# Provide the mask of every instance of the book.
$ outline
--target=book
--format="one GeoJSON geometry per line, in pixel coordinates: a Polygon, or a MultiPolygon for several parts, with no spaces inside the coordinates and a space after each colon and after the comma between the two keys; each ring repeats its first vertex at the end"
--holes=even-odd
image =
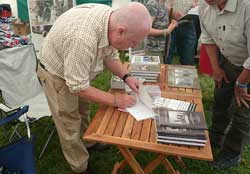
{"type": "Polygon", "coordinates": [[[191,88],[196,89],[200,89],[200,84],[198,76],[197,69],[193,66],[189,66],[173,65],[169,65],[167,71],[167,76],[168,86],[176,87],[191,88]]]}
{"type": "Polygon", "coordinates": [[[144,64],[130,64],[129,69],[130,72],[135,73],[133,72],[141,73],[156,74],[160,74],[160,65],[144,64]]]}
{"type": "Polygon", "coordinates": [[[205,139],[193,138],[189,137],[185,138],[186,137],[179,137],[165,136],[158,136],[159,139],[173,140],[182,141],[191,142],[204,143],[204,144],[208,141],[205,139]]]}
{"type": "Polygon", "coordinates": [[[111,77],[111,82],[110,80],[111,84],[111,88],[114,89],[125,89],[125,84],[122,79],[117,76],[112,75],[114,76],[111,77]]]}
{"type": "Polygon", "coordinates": [[[173,99],[166,98],[162,97],[156,97],[153,103],[153,108],[157,109],[159,108],[163,108],[172,110],[189,111],[195,111],[197,104],[189,102],[173,99]]]}
{"type": "Polygon", "coordinates": [[[183,111],[169,110],[162,108],[160,108],[156,110],[156,111],[159,117],[159,125],[162,126],[168,126],[174,128],[180,128],[195,129],[199,129],[206,130],[207,128],[206,122],[205,121],[204,116],[202,112],[195,112],[183,111]]]}
{"type": "Polygon", "coordinates": [[[132,57],[131,64],[155,64],[157,65],[158,64],[159,66],[160,62],[160,57],[158,56],[145,56],[147,55],[143,56],[136,55],[132,57]]]}
{"type": "Polygon", "coordinates": [[[181,145],[194,146],[203,147],[207,144],[205,143],[195,142],[189,141],[173,140],[167,139],[157,138],[157,142],[165,144],[176,144],[181,145]]]}
{"type": "Polygon", "coordinates": [[[181,128],[172,128],[168,126],[161,126],[156,123],[157,125],[157,134],[160,136],[178,137],[187,138],[202,139],[206,139],[205,133],[204,130],[191,129],[181,128]]]}

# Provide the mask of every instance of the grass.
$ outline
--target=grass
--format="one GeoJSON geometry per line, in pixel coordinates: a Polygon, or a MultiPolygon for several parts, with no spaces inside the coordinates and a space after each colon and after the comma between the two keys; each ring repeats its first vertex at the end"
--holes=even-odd
{"type": "MultiPolygon", "coordinates": [[[[49,145],[47,150],[41,160],[36,159],[36,166],[38,174],[70,174],[71,170],[64,157],[62,153],[59,141],[57,134],[55,134],[52,140],[49,145]]],[[[177,169],[183,174],[249,174],[250,168],[250,149],[249,145],[248,145],[243,155],[243,159],[241,165],[238,167],[229,169],[224,171],[220,171],[214,170],[210,168],[207,162],[203,161],[195,160],[184,158],[184,161],[188,167],[184,168],[179,167],[170,157],[170,160],[176,169],[177,169]]],[[[90,156],[89,165],[90,163],[91,174],[110,174],[113,168],[113,165],[118,161],[123,160],[121,155],[116,147],[112,146],[109,150],[103,151],[102,152],[92,151],[90,152],[90,156]]],[[[208,125],[212,124],[211,123],[211,108],[213,101],[213,89],[214,85],[212,80],[208,76],[200,75],[201,87],[203,98],[203,104],[205,113],[207,120],[208,125]]],[[[32,130],[38,137],[35,145],[36,155],[37,157],[41,150],[44,143],[48,134],[45,128],[54,123],[49,118],[45,118],[36,123],[32,125],[32,130]]],[[[99,75],[92,85],[97,87],[103,90],[108,90],[109,88],[111,73],[106,70],[101,74],[99,75]]],[[[145,164],[149,161],[154,158],[155,154],[151,153],[142,152],[138,154],[138,159],[141,164],[145,164]]],[[[154,174],[165,174],[166,172],[163,166],[159,166],[154,172],[154,174]]],[[[91,115],[92,117],[98,108],[98,104],[91,104],[91,115]]],[[[6,137],[2,135],[4,134],[0,130],[0,141],[2,144],[6,141],[6,137]]],[[[132,173],[130,168],[126,167],[123,173],[132,173]]]]}

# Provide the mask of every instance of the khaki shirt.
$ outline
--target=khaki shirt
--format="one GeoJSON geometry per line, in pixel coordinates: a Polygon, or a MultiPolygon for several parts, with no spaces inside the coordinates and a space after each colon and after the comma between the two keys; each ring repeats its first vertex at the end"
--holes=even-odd
{"type": "MultiPolygon", "coordinates": [[[[250,0],[228,0],[225,6],[224,10],[220,11],[217,6],[218,5],[212,6],[208,6],[203,9],[205,10],[200,10],[200,17],[202,33],[201,38],[201,42],[204,44],[216,44],[220,50],[223,55],[233,64],[239,66],[243,66],[247,69],[250,69],[250,59],[249,55],[250,47],[250,0]]],[[[202,8],[205,6],[202,4],[198,6],[202,8]]]]}
{"type": "Polygon", "coordinates": [[[118,51],[109,45],[108,36],[108,22],[112,9],[107,6],[99,4],[83,4],[75,7],[62,14],[56,21],[44,41],[44,43],[40,52],[40,62],[45,65],[46,69],[51,73],[59,77],[64,79],[71,92],[77,92],[90,86],[90,81],[96,77],[103,69],[103,63],[104,59],[119,59],[118,51]]]}

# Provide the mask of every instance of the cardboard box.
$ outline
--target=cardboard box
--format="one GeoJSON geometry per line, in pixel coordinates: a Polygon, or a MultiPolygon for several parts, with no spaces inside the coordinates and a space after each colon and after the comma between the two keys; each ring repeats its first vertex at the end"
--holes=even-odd
{"type": "Polygon", "coordinates": [[[26,35],[30,34],[30,27],[29,23],[23,22],[20,21],[20,20],[16,20],[12,22],[13,26],[14,33],[15,35],[19,35],[23,36],[21,35],[26,35]]]}

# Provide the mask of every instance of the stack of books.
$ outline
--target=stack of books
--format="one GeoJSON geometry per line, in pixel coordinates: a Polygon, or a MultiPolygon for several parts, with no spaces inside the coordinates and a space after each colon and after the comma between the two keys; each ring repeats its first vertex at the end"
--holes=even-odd
{"type": "Polygon", "coordinates": [[[111,78],[111,88],[114,89],[125,89],[125,84],[122,79],[117,76],[114,76],[114,74],[111,78]]]}
{"type": "Polygon", "coordinates": [[[158,56],[141,56],[135,55],[137,56],[133,56],[129,67],[129,70],[132,75],[138,79],[142,79],[146,82],[157,82],[160,72],[160,57],[158,56]]]}
{"type": "Polygon", "coordinates": [[[205,134],[205,130],[207,130],[206,122],[205,122],[203,114],[200,112],[180,111],[172,110],[168,110],[163,108],[159,108],[161,109],[158,109],[158,115],[155,117],[157,134],[157,142],[167,144],[174,144],[181,145],[196,146],[201,147],[205,146],[207,142],[205,134]]]}
{"type": "Polygon", "coordinates": [[[176,87],[191,88],[196,89],[200,89],[200,84],[197,71],[198,70],[194,67],[196,66],[189,66],[173,65],[169,65],[167,69],[167,76],[168,86],[176,87]]]}

